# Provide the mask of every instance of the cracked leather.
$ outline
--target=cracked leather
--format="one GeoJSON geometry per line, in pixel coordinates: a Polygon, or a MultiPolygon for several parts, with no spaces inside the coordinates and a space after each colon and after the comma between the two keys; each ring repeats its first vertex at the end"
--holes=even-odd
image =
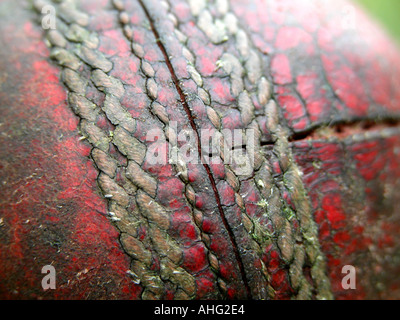
{"type": "Polygon", "coordinates": [[[2,16],[0,97],[2,117],[0,161],[3,185],[0,232],[1,276],[0,292],[3,297],[161,299],[272,299],[391,298],[399,296],[397,275],[400,271],[399,240],[400,217],[396,211],[400,173],[398,165],[400,100],[400,55],[388,39],[358,11],[354,11],[355,26],[345,24],[342,13],[348,3],[285,1],[158,1],[154,0],[74,1],[22,1],[22,7],[9,0],[0,2],[2,16]],[[254,166],[244,175],[230,164],[186,164],[178,152],[178,161],[154,165],[151,160],[155,144],[176,150],[175,136],[187,129],[194,130],[197,155],[205,159],[199,133],[204,128],[218,135],[225,129],[252,129],[255,133],[254,166]],[[40,288],[40,268],[52,263],[58,271],[58,290],[43,293],[40,288]],[[352,264],[357,270],[357,290],[347,291],[341,287],[341,267],[352,264]],[[51,4],[56,10],[57,30],[40,29],[42,7],[51,4]],[[147,133],[156,132],[150,142],[147,133]]]}

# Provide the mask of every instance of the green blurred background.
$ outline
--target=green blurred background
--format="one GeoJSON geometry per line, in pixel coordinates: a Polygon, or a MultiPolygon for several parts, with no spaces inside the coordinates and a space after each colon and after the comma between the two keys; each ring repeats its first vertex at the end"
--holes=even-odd
{"type": "Polygon", "coordinates": [[[363,7],[367,9],[368,12],[380,22],[397,41],[398,44],[400,44],[400,0],[352,0],[358,3],[363,7]]]}

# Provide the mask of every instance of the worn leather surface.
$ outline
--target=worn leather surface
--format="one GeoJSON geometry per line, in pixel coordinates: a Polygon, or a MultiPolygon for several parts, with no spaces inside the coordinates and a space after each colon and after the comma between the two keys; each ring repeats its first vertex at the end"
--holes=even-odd
{"type": "Polygon", "coordinates": [[[295,1],[209,1],[93,1],[51,2],[57,13],[57,31],[42,30],[40,10],[46,2],[2,1],[0,64],[1,149],[0,295],[4,298],[219,299],[224,298],[263,299],[398,298],[399,248],[398,169],[400,92],[400,55],[389,39],[355,9],[349,21],[343,12],[352,8],[346,2],[295,1]],[[195,149],[204,161],[206,152],[199,139],[202,128],[218,133],[225,129],[253,129],[256,137],[254,164],[246,175],[231,164],[150,163],[155,146],[174,150],[174,136],[187,128],[195,132],[195,149]],[[41,266],[53,264],[57,271],[57,289],[44,292],[41,287],[41,266]],[[342,267],[349,264],[357,268],[357,290],[346,291],[341,287],[342,267]],[[148,132],[154,132],[153,140],[148,140],[148,132]]]}

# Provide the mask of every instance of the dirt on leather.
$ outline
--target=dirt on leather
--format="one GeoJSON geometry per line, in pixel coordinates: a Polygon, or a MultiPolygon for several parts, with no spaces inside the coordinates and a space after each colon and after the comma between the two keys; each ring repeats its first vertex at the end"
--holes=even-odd
{"type": "MultiPolygon", "coordinates": [[[[400,53],[389,38],[349,2],[287,0],[283,1],[126,0],[4,1],[0,1],[0,297],[4,299],[391,299],[400,298],[400,216],[398,211],[400,179],[399,153],[400,147],[400,53]],[[224,130],[253,130],[255,136],[253,162],[246,172],[234,164],[224,163],[225,152],[211,155],[223,161],[210,163],[200,137],[204,128],[221,138],[224,130]],[[156,146],[171,150],[180,149],[175,137],[185,130],[194,131],[194,148],[202,163],[188,163],[178,151],[176,161],[153,163],[151,157],[156,146]],[[54,265],[57,277],[56,289],[44,291],[41,284],[44,265],[54,265]],[[342,284],[342,268],[347,265],[356,267],[356,290],[346,290],[342,284]],[[45,6],[55,9],[56,30],[42,28],[45,6]]],[[[230,153],[249,149],[249,145],[234,145],[230,153]]]]}

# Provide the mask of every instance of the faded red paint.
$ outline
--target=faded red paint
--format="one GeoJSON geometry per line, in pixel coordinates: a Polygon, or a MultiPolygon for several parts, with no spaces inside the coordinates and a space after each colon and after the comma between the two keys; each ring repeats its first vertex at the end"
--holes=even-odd
{"type": "Polygon", "coordinates": [[[3,221],[0,245],[0,295],[3,299],[26,298],[32,299],[45,298],[65,299],[112,298],[130,299],[137,298],[141,291],[140,287],[134,285],[126,275],[129,265],[128,259],[121,251],[116,230],[105,217],[106,205],[93,182],[98,174],[89,158],[90,147],[78,140],[77,119],[66,103],[66,91],[60,82],[58,69],[49,62],[49,53],[42,40],[42,33],[30,21],[21,26],[19,22],[27,19],[19,13],[19,19],[14,20],[4,19],[0,24],[2,38],[8,45],[7,53],[1,50],[0,68],[7,78],[0,92],[2,121],[7,124],[6,134],[1,136],[0,163],[3,186],[0,209],[3,221]],[[41,287],[42,266],[52,264],[57,271],[57,290],[44,292],[41,287]]]}
{"type": "Polygon", "coordinates": [[[398,165],[398,156],[394,153],[400,142],[398,135],[386,138],[373,138],[365,142],[324,142],[294,143],[294,152],[297,160],[304,173],[304,181],[314,204],[315,218],[319,226],[319,235],[323,250],[327,256],[328,260],[333,290],[338,298],[357,299],[377,295],[383,298],[393,298],[398,292],[399,284],[396,279],[392,279],[393,285],[381,292],[374,291],[363,284],[370,277],[383,282],[386,277],[391,277],[400,271],[396,266],[382,265],[378,257],[396,254],[399,241],[400,222],[396,210],[397,199],[393,204],[381,205],[385,197],[395,194],[399,184],[400,171],[398,165]],[[347,264],[354,265],[360,274],[357,285],[357,290],[346,291],[341,288],[341,268],[347,264]],[[356,166],[356,174],[350,178],[347,169],[356,166]],[[376,260],[368,253],[376,250],[376,260]]]}
{"type": "MultiPolygon", "coordinates": [[[[97,173],[89,159],[90,146],[78,140],[77,119],[67,106],[65,89],[60,83],[58,70],[49,61],[49,54],[38,28],[29,22],[21,26],[17,21],[34,20],[17,11],[21,19],[6,19],[0,23],[2,37],[10,48],[1,50],[0,67],[8,77],[5,87],[0,90],[3,118],[7,124],[6,135],[1,136],[0,165],[7,187],[2,193],[1,208],[5,231],[0,240],[0,296],[4,298],[140,298],[141,288],[126,276],[129,260],[120,247],[116,230],[105,217],[106,205],[94,183],[97,173]],[[59,291],[43,293],[40,287],[42,265],[51,263],[58,269],[59,291]]],[[[340,26],[340,14],[333,14],[344,2],[325,4],[318,8],[311,2],[306,5],[301,0],[269,1],[254,0],[251,7],[244,1],[232,1],[232,8],[259,50],[265,54],[274,88],[274,94],[290,129],[295,132],[305,131],[315,124],[375,117],[376,111],[398,117],[400,110],[400,55],[390,41],[361,15],[357,14],[358,30],[343,30],[340,26]]],[[[376,255],[396,255],[400,231],[398,217],[389,215],[395,202],[386,204],[384,195],[398,190],[400,178],[398,159],[399,138],[394,136],[364,142],[318,141],[294,142],[292,146],[312,202],[323,251],[327,257],[332,287],[337,298],[393,297],[399,295],[400,284],[396,280],[383,292],[373,292],[360,277],[357,291],[344,291],[340,286],[342,265],[352,264],[361,269],[370,262],[370,270],[362,271],[365,278],[382,273],[382,277],[400,272],[395,268],[383,274],[384,263],[376,263],[367,252],[377,249],[376,255]],[[384,203],[383,210],[378,210],[378,203],[384,203]]],[[[116,13],[107,11],[108,1],[85,1],[84,9],[96,16],[89,27],[99,32],[101,51],[112,60],[114,67],[110,74],[127,83],[122,103],[134,117],[140,119],[149,101],[144,91],[145,81],[136,74],[141,61],[130,53],[130,46],[120,29],[116,13]]],[[[184,247],[184,265],[195,273],[199,299],[216,290],[215,274],[207,266],[204,245],[196,242],[199,236],[188,214],[189,209],[182,199],[184,186],[179,179],[172,178],[171,165],[152,166],[145,160],[143,167],[159,178],[158,201],[173,210],[172,221],[175,239],[184,247]]],[[[225,112],[224,106],[234,103],[229,82],[216,67],[223,50],[209,43],[194,21],[186,3],[175,1],[171,6],[189,38],[188,46],[196,58],[196,67],[204,78],[204,86],[218,104],[212,106],[221,112],[223,129],[243,127],[239,110],[225,112]]],[[[136,29],[133,33],[134,40],[144,45],[146,58],[154,67],[159,88],[158,99],[180,124],[186,116],[175,111],[180,97],[169,87],[170,75],[158,47],[147,45],[146,30],[136,29]]],[[[209,246],[221,259],[220,274],[226,278],[238,276],[237,266],[225,258],[231,245],[223,235],[224,228],[205,216],[202,223],[204,233],[215,234],[209,246]]],[[[270,247],[263,253],[262,260],[267,267],[277,299],[290,298],[293,292],[280,254],[270,247]]],[[[249,217],[263,219],[264,209],[257,205],[261,198],[253,182],[247,180],[240,189],[249,217]]],[[[233,190],[221,181],[224,177],[223,168],[213,165],[212,170],[216,179],[223,206],[232,206],[234,202],[233,190]]],[[[135,25],[143,25],[145,18],[132,1],[127,8],[135,25]]],[[[203,180],[206,175],[201,168],[188,165],[188,174],[190,183],[203,180]]],[[[137,138],[143,141],[152,124],[138,121],[137,138]]],[[[207,208],[209,195],[196,194],[196,206],[207,208]]],[[[176,74],[186,78],[187,70],[178,55],[176,74]]],[[[228,297],[240,296],[244,288],[227,288],[228,297]]],[[[149,235],[145,227],[138,227],[139,239],[147,239],[149,235]]],[[[104,117],[97,122],[101,128],[114,129],[104,117]]],[[[272,164],[272,173],[282,174],[281,164],[277,161],[272,164]]],[[[89,89],[93,99],[101,102],[105,95],[89,89]]],[[[195,110],[201,124],[206,111],[199,106],[195,110]]],[[[152,270],[160,270],[160,262],[154,258],[152,270]]],[[[185,84],[191,89],[195,84],[185,79],[185,84]]],[[[170,44],[170,50],[175,56],[176,47],[170,44]]],[[[289,195],[285,195],[285,201],[292,206],[289,195]]],[[[165,298],[174,298],[170,289],[165,298]]]]}
{"type": "Polygon", "coordinates": [[[398,50],[388,38],[359,11],[355,10],[355,27],[348,27],[344,20],[344,11],[348,3],[344,1],[326,2],[311,1],[306,6],[302,0],[282,1],[267,1],[268,13],[259,9],[266,4],[261,1],[254,1],[254,6],[249,6],[246,0],[234,2],[232,6],[236,14],[242,17],[249,30],[252,39],[260,51],[270,54],[272,79],[276,83],[275,92],[279,101],[290,95],[293,101],[280,101],[281,107],[285,110],[290,110],[284,113],[289,125],[295,131],[303,131],[313,124],[331,120],[349,120],[355,117],[373,115],[375,111],[374,103],[381,109],[398,115],[400,111],[399,93],[400,77],[400,58],[398,50]],[[307,115],[303,113],[298,98],[298,93],[306,103],[307,115]],[[293,122],[298,116],[304,117],[293,122]],[[276,42],[271,46],[272,41],[276,42]]]}

